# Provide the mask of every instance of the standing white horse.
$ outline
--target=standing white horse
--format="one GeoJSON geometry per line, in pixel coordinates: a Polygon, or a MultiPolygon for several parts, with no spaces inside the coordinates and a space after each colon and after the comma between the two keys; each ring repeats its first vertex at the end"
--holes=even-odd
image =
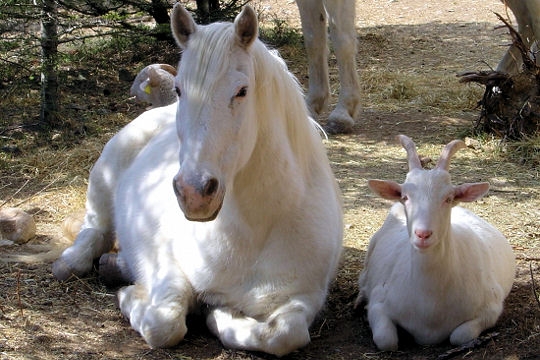
{"type": "MultiPolygon", "coordinates": [[[[535,57],[536,63],[540,65],[540,58],[538,55],[538,40],[540,40],[540,0],[501,0],[505,5],[510,8],[515,16],[518,26],[518,31],[523,40],[525,45],[530,49],[531,55],[535,57]]],[[[513,44],[505,54],[498,65],[496,70],[514,75],[520,73],[522,69],[523,61],[521,57],[521,51],[513,44]]]]}
{"type": "Polygon", "coordinates": [[[307,102],[312,114],[317,115],[326,109],[330,92],[328,65],[327,22],[339,70],[340,93],[337,105],[330,115],[325,130],[330,133],[347,133],[351,132],[360,107],[360,89],[356,66],[357,43],[355,25],[355,0],[296,0],[299,10],[308,60],[309,88],[307,98],[307,102]]]}
{"type": "Polygon", "coordinates": [[[342,212],[339,192],[315,124],[310,118],[298,83],[288,71],[283,60],[257,40],[258,30],[256,13],[246,6],[234,22],[198,26],[183,7],[175,5],[171,17],[173,34],[183,53],[175,83],[179,104],[148,111],[128,125],[108,143],[91,173],[85,222],[73,246],[67,249],[52,268],[59,280],[91,270],[92,260],[111,248],[112,218],[120,249],[117,260],[124,275],[135,283],[119,290],[119,304],[122,312],[152,348],[172,346],[182,340],[187,330],[185,320],[187,313],[202,303],[207,305],[207,325],[227,347],[265,352],[282,356],[310,342],[309,327],[325,301],[329,284],[334,277],[342,246],[342,212]]]}

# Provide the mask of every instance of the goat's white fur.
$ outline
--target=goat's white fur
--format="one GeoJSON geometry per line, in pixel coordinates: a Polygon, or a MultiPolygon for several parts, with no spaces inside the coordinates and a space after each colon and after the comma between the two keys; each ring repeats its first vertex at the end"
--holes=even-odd
{"type": "Polygon", "coordinates": [[[401,134],[400,139],[408,153],[410,169],[403,185],[392,181],[370,180],[369,187],[381,197],[395,201],[383,225],[371,238],[363,272],[359,279],[360,292],[356,304],[367,301],[366,309],[375,344],[380,350],[394,350],[398,348],[397,326],[404,328],[421,344],[432,344],[441,342],[449,337],[452,344],[463,344],[477,337],[483,330],[493,326],[502,312],[504,299],[510,291],[513,283],[515,268],[514,254],[506,238],[494,227],[470,211],[455,205],[461,201],[474,201],[487,192],[489,185],[485,183],[464,184],[457,186],[452,185],[448,169],[448,163],[452,154],[464,144],[459,140],[448,144],[437,166],[431,170],[422,170],[413,141],[401,134]]]}

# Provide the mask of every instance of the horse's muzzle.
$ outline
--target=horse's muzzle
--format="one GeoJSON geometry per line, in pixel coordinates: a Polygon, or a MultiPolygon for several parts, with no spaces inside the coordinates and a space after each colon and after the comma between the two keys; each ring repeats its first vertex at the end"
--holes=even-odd
{"type": "Polygon", "coordinates": [[[216,177],[206,176],[192,176],[186,178],[178,173],[173,180],[173,187],[178,203],[186,218],[191,221],[200,221],[202,222],[215,220],[222,206],[225,191],[216,177]]]}

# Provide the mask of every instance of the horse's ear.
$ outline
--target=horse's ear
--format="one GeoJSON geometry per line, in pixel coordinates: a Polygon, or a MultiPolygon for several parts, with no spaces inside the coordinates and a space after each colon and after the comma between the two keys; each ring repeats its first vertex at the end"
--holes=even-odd
{"type": "Polygon", "coordinates": [[[234,22],[237,43],[242,47],[247,49],[258,37],[258,23],[257,16],[253,8],[249,6],[245,6],[240,14],[236,18],[234,22]]]}
{"type": "Polygon", "coordinates": [[[186,48],[190,35],[195,32],[197,26],[192,17],[186,9],[178,3],[176,3],[173,8],[171,16],[171,27],[172,33],[178,45],[182,48],[186,48]]]}

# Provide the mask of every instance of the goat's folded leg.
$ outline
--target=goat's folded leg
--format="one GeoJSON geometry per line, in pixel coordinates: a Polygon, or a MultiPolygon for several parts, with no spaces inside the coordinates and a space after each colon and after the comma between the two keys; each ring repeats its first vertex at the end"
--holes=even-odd
{"type": "Polygon", "coordinates": [[[368,305],[368,320],[372,330],[373,340],[379,350],[386,351],[390,351],[397,350],[399,341],[398,336],[397,327],[391,319],[387,315],[384,310],[384,305],[379,303],[368,305]]]}
{"type": "Polygon", "coordinates": [[[497,320],[502,312],[503,308],[502,302],[493,302],[485,307],[478,317],[463,323],[453,330],[450,336],[450,343],[454,345],[462,345],[478,337],[482,331],[494,326],[497,320]]]}

